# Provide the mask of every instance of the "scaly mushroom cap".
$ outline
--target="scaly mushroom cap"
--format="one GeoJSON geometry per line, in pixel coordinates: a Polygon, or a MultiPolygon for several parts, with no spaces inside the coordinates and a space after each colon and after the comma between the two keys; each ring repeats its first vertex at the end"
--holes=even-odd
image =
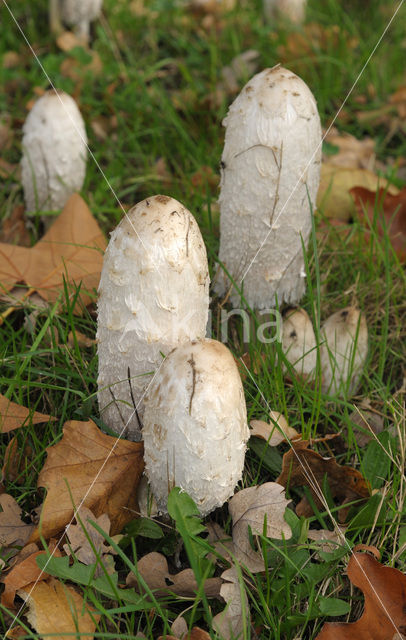
{"type": "Polygon", "coordinates": [[[357,308],[349,306],[331,315],[325,322],[321,328],[321,335],[325,341],[321,344],[320,355],[322,374],[322,391],[334,395],[338,394],[344,397],[353,395],[356,391],[368,352],[368,331],[365,316],[357,308]]]}
{"type": "Polygon", "coordinates": [[[90,22],[94,20],[99,16],[101,9],[103,0],[62,0],[62,18],[64,22],[70,26],[75,26],[85,22],[90,22]]]}
{"type": "Polygon", "coordinates": [[[291,21],[293,24],[299,24],[304,21],[306,8],[307,0],[264,0],[264,12],[267,17],[273,19],[281,17],[291,21]]]}
{"type": "Polygon", "coordinates": [[[50,90],[37,100],[28,115],[23,128],[23,137],[22,141],[23,155],[21,162],[22,182],[27,211],[62,209],[71,195],[82,188],[85,176],[87,152],[87,138],[84,122],[76,103],[69,95],[61,91],[50,90]]]}
{"type": "MultiPolygon", "coordinates": [[[[167,355],[176,345],[205,335],[209,301],[209,280],[206,250],[199,228],[193,216],[182,204],[170,197],[157,195],[139,203],[129,211],[113,232],[105,254],[99,288],[97,337],[99,362],[98,393],[99,406],[104,423],[120,434],[129,419],[128,428],[123,434],[133,439],[141,439],[131,397],[127,371],[130,367],[131,383],[136,404],[140,403],[145,389],[151,380],[151,374],[162,362],[162,354],[167,355]]],[[[142,404],[138,409],[142,414],[142,404]]]]}
{"type": "MultiPolygon", "coordinates": [[[[279,65],[256,74],[247,84],[233,103],[223,123],[226,127],[225,142],[222,158],[222,173],[220,202],[220,259],[243,293],[250,307],[262,309],[274,307],[276,295],[280,306],[285,301],[293,304],[299,301],[305,290],[305,275],[302,243],[307,246],[311,228],[311,208],[315,203],[319,181],[321,152],[321,127],[315,100],[308,87],[298,76],[279,65]]],[[[222,295],[230,288],[230,282],[222,271],[216,289],[222,295]]],[[[234,306],[241,305],[240,296],[233,290],[231,300],[234,306]]]]}
{"type": "Polygon", "coordinates": [[[284,316],[282,331],[282,349],[287,359],[299,376],[303,376],[307,379],[312,379],[316,371],[317,353],[316,340],[312,323],[306,311],[302,308],[290,309],[284,316]]]}
{"type": "Polygon", "coordinates": [[[146,473],[159,508],[165,512],[169,491],[177,485],[192,496],[203,516],[222,505],[232,494],[242,474],[247,440],[249,436],[244,395],[241,380],[233,356],[223,344],[210,338],[186,343],[173,350],[161,366],[148,390],[145,401],[143,436],[144,440],[146,473]]]}

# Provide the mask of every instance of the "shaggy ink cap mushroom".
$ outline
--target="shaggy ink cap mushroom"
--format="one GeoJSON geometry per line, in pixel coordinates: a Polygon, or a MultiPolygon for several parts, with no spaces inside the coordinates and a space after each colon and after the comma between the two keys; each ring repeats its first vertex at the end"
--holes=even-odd
{"type": "Polygon", "coordinates": [[[208,316],[209,296],[209,279],[206,249],[198,226],[192,214],[179,202],[168,196],[156,195],[137,204],[123,218],[112,234],[105,253],[99,286],[97,339],[99,364],[98,387],[98,401],[102,419],[114,431],[135,440],[142,439],[133,401],[142,416],[142,399],[144,392],[163,359],[172,349],[182,343],[205,335],[208,316]],[[129,370],[131,378],[131,390],[128,378],[129,370]]]}
{"type": "Polygon", "coordinates": [[[82,188],[86,170],[87,148],[87,139],[84,121],[74,99],[65,92],[57,90],[49,90],[37,100],[28,115],[24,124],[22,142],[23,154],[21,162],[22,182],[27,211],[59,210],[63,208],[70,196],[82,188]]]}
{"type": "MultiPolygon", "coordinates": [[[[294,73],[278,65],[255,75],[246,85],[232,104],[223,123],[226,128],[224,149],[222,156],[222,173],[220,198],[220,243],[219,258],[234,281],[243,292],[244,297],[250,307],[259,309],[272,308],[283,303],[296,304],[303,295],[305,288],[305,274],[303,248],[307,246],[311,230],[311,218],[319,183],[321,156],[321,126],[315,99],[306,84],[294,73]]],[[[216,291],[223,296],[232,285],[223,271],[217,281],[216,291]]],[[[240,294],[233,287],[230,300],[234,306],[241,306],[240,294]]]]}
{"type": "Polygon", "coordinates": [[[368,348],[368,330],[365,316],[357,307],[349,306],[332,314],[323,324],[320,331],[323,341],[320,348],[320,357],[322,376],[322,391],[331,395],[338,395],[344,397],[353,395],[357,390],[367,356],[368,348]]]}
{"type": "Polygon", "coordinates": [[[298,376],[308,380],[313,379],[315,374],[317,361],[317,348],[315,335],[312,323],[310,318],[306,311],[302,308],[295,308],[286,310],[283,317],[282,334],[282,349],[285,356],[292,366],[298,376]]]}
{"type": "Polygon", "coordinates": [[[202,515],[207,514],[224,503],[233,493],[236,485],[242,476],[247,441],[249,437],[243,388],[237,366],[231,353],[221,342],[206,338],[185,343],[173,350],[163,362],[146,394],[143,427],[146,474],[160,510],[166,513],[168,493],[177,485],[192,497],[202,515]]]}
{"type": "Polygon", "coordinates": [[[62,20],[68,25],[74,28],[76,35],[87,43],[89,38],[90,27],[90,23],[94,20],[99,17],[101,10],[103,0],[61,0],[61,6],[62,20]]]}

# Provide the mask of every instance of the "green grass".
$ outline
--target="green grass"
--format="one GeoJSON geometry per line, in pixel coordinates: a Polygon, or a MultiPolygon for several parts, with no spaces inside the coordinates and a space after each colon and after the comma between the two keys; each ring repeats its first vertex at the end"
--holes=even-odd
{"type": "MultiPolygon", "coordinates": [[[[169,0],[148,0],[144,16],[133,15],[126,1],[105,0],[104,20],[94,25],[93,47],[103,63],[100,75],[85,72],[77,81],[62,74],[61,65],[69,56],[86,63],[86,54],[79,49],[69,55],[59,50],[47,31],[47,2],[11,4],[14,14],[54,85],[76,95],[86,122],[90,148],[106,176],[109,186],[94,162],[89,160],[83,195],[107,235],[123,215],[112,191],[123,204],[131,205],[154,193],[165,193],[182,201],[199,221],[208,251],[211,275],[216,274],[218,241],[217,188],[202,169],[206,167],[217,177],[224,138],[221,122],[234,96],[214,94],[223,69],[237,54],[254,47],[259,53],[258,69],[282,62],[306,80],[317,100],[323,126],[330,124],[384,29],[396,4],[309,0],[308,21],[323,26],[325,43],[309,42],[306,53],[298,49],[280,57],[291,33],[264,22],[260,2],[240,2],[237,10],[221,18],[221,31],[201,26],[192,15],[169,0]],[[98,139],[91,125],[99,116],[110,126],[106,139],[98,139]],[[164,180],[156,169],[158,160],[165,163],[168,178],[164,180]]],[[[348,547],[320,557],[317,545],[306,538],[307,529],[322,522],[333,528],[328,512],[300,519],[290,510],[286,513],[293,531],[293,539],[281,542],[263,537],[261,542],[269,568],[264,574],[240,574],[240,586],[248,595],[252,626],[246,624],[244,638],[314,639],[326,619],[355,619],[360,612],[360,593],[351,594],[344,572],[352,545],[362,542],[380,547],[384,562],[406,571],[406,553],[397,553],[406,539],[404,468],[406,440],[402,387],[406,356],[405,274],[387,242],[379,240],[374,229],[368,238],[356,223],[346,240],[331,233],[325,243],[313,242],[308,254],[308,288],[301,304],[317,321],[355,300],[366,314],[369,331],[369,353],[358,396],[369,400],[384,417],[385,433],[365,448],[358,447],[350,418],[356,401],[330,401],[317,390],[296,380],[287,384],[277,363],[281,356],[279,344],[264,345],[253,338],[248,348],[253,363],[264,355],[263,363],[244,380],[249,419],[267,419],[269,408],[283,412],[291,425],[307,437],[342,431],[339,440],[315,446],[322,455],[334,454],[339,462],[360,469],[384,498],[372,497],[362,510],[352,509],[346,535],[348,547]],[[346,609],[331,599],[338,598],[351,606],[346,609]],[[383,479],[376,481],[376,469],[383,479]]],[[[5,487],[29,516],[43,501],[35,483],[45,460],[45,449],[59,440],[65,420],[98,419],[96,392],[97,365],[96,346],[80,347],[75,337],[78,331],[93,339],[97,322],[94,304],[79,318],[68,305],[38,310],[35,325],[27,329],[33,307],[19,307],[0,327],[0,391],[14,401],[58,417],[47,425],[30,425],[16,432],[21,459],[20,476],[5,487]]],[[[339,127],[360,138],[367,135],[374,137],[383,172],[401,187],[405,179],[390,166],[406,156],[404,125],[390,136],[386,123],[360,122],[356,114],[385,107],[391,94],[404,83],[404,6],[349,97],[339,127]]],[[[169,632],[171,623],[183,610],[188,624],[210,629],[210,618],[224,607],[221,602],[171,597],[125,602],[116,587],[113,595],[77,580],[88,601],[102,614],[96,638],[135,638],[138,631],[152,639],[169,632]]],[[[0,56],[0,115],[10,113],[15,138],[2,153],[2,159],[18,164],[21,154],[21,126],[36,86],[45,89],[49,84],[4,6],[0,6],[0,56]],[[1,62],[9,50],[20,55],[18,66],[5,69],[1,62]]],[[[141,556],[156,549],[172,560],[181,535],[184,540],[181,567],[192,566],[198,576],[221,573],[204,558],[207,548],[201,536],[172,521],[170,530],[162,525],[163,538],[131,527],[117,551],[120,583],[141,556]]],[[[242,487],[275,480],[281,468],[281,456],[258,441],[250,444],[242,487]]],[[[6,219],[15,205],[24,202],[21,186],[17,179],[7,178],[0,188],[0,217],[6,219]]],[[[244,352],[239,321],[234,320],[229,345],[238,357],[244,352]]],[[[33,244],[42,234],[41,221],[31,216],[30,229],[33,244]]],[[[226,507],[217,511],[214,518],[230,532],[230,520],[226,507]]],[[[0,607],[0,628],[4,633],[13,618],[0,607]]],[[[288,495],[297,503],[303,491],[292,489],[288,495]]],[[[1,436],[2,457],[11,436],[1,436]]],[[[213,318],[217,317],[219,300],[213,300],[213,318]]]]}

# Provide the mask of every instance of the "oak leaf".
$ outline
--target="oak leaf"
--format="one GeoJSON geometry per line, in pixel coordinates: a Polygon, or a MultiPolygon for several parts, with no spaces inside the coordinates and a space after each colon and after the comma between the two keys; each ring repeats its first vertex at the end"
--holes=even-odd
{"type": "Polygon", "coordinates": [[[241,590],[238,574],[235,566],[232,567],[223,572],[221,577],[224,581],[219,593],[226,603],[225,609],[214,617],[212,621],[213,629],[225,640],[232,640],[243,636],[244,632],[244,610],[247,618],[249,610],[248,599],[245,589],[241,590]]]}
{"type": "MultiPolygon", "coordinates": [[[[199,588],[193,572],[190,568],[183,570],[176,574],[170,574],[165,556],[157,552],[151,552],[140,559],[137,564],[137,568],[144,581],[155,595],[165,595],[169,592],[186,597],[194,597],[199,588]]],[[[221,578],[215,577],[206,579],[204,585],[205,594],[209,597],[215,597],[219,595],[220,589],[222,582],[221,578]]],[[[127,586],[133,586],[143,591],[143,585],[131,571],[126,578],[127,586]]]]}
{"type": "Polygon", "coordinates": [[[284,519],[284,514],[287,506],[290,501],[285,498],[284,489],[281,485],[274,482],[269,482],[262,485],[247,488],[240,491],[233,496],[229,502],[229,511],[232,517],[232,535],[236,558],[252,572],[259,572],[265,570],[264,562],[261,553],[251,548],[249,528],[253,536],[262,535],[264,531],[264,522],[266,517],[266,524],[265,535],[271,538],[290,538],[292,534],[290,527],[284,519]]]}
{"type": "Polygon", "coordinates": [[[316,640],[375,640],[392,640],[392,638],[401,638],[406,632],[406,575],[394,568],[384,566],[374,557],[366,553],[356,552],[350,558],[347,568],[347,574],[352,584],[362,590],[365,600],[364,610],[359,620],[351,623],[325,623],[316,640]]]}
{"type": "Polygon", "coordinates": [[[45,235],[31,248],[23,247],[0,242],[0,290],[8,293],[17,283],[23,283],[29,287],[31,291],[37,291],[41,297],[50,302],[54,302],[63,288],[65,279],[70,286],[81,283],[81,300],[84,305],[92,301],[91,291],[98,286],[106,241],[97,223],[83,199],[77,194],[72,194],[62,211],[45,235]]]}
{"type": "Polygon", "coordinates": [[[13,430],[20,428],[28,423],[37,424],[54,420],[51,416],[37,412],[35,412],[19,404],[12,402],[7,398],[0,394],[0,433],[7,433],[13,430]]]}
{"type": "Polygon", "coordinates": [[[67,555],[74,555],[76,559],[86,565],[92,565],[99,561],[103,566],[98,565],[95,570],[95,578],[103,574],[105,569],[109,573],[114,573],[114,560],[111,554],[113,550],[106,542],[104,537],[91,525],[90,521],[94,521],[104,531],[109,535],[110,527],[110,521],[107,514],[103,514],[97,519],[88,508],[81,506],[79,512],[75,517],[77,524],[71,524],[67,529],[66,533],[69,540],[69,546],[67,543],[63,548],[67,555]]]}
{"type": "Polygon", "coordinates": [[[270,411],[271,423],[266,423],[265,421],[255,420],[250,421],[250,437],[254,436],[267,441],[270,446],[277,446],[283,442],[286,442],[292,439],[296,439],[301,437],[299,433],[293,428],[289,426],[285,417],[279,412],[270,411]]]}
{"type": "MultiPolygon", "coordinates": [[[[333,457],[325,458],[318,453],[308,448],[309,441],[292,442],[292,448],[283,455],[282,472],[276,481],[285,487],[308,486],[317,507],[324,510],[325,502],[321,496],[324,479],[327,478],[332,497],[342,504],[355,500],[368,498],[370,494],[368,483],[359,471],[347,466],[339,465],[333,457]]],[[[313,510],[305,496],[296,507],[296,515],[308,517],[313,516],[313,510]]],[[[339,522],[344,522],[348,509],[339,509],[339,522]]]]}
{"type": "MultiPolygon", "coordinates": [[[[38,551],[31,554],[13,567],[3,580],[5,587],[1,597],[1,601],[2,605],[10,609],[14,609],[14,599],[17,591],[34,582],[38,582],[46,579],[50,576],[46,572],[40,569],[36,561],[37,556],[47,553],[43,551],[38,551]]],[[[61,556],[60,552],[55,547],[50,545],[49,550],[56,556],[61,556]]]]}
{"type": "Polygon", "coordinates": [[[48,640],[61,640],[66,637],[85,637],[89,640],[92,640],[95,629],[100,616],[91,611],[81,595],[75,591],[73,587],[64,584],[54,578],[50,577],[47,581],[43,581],[28,585],[18,590],[18,595],[24,599],[29,606],[29,610],[26,614],[29,623],[40,635],[48,640]]]}
{"type": "Polygon", "coordinates": [[[97,517],[104,513],[110,517],[112,534],[118,533],[126,523],[133,519],[136,511],[136,489],[144,466],[143,457],[143,444],[120,439],[103,434],[92,420],[87,422],[71,421],[65,423],[62,440],[47,449],[47,459],[39,475],[38,486],[47,488],[47,494],[41,513],[40,526],[33,531],[31,540],[36,541],[41,534],[47,539],[61,531],[72,519],[74,512],[74,507],[87,506],[97,517]]]}
{"type": "Polygon", "coordinates": [[[317,197],[317,208],[322,210],[324,217],[347,221],[352,217],[355,208],[353,199],[350,192],[353,187],[363,187],[369,189],[376,190],[380,186],[388,190],[395,195],[399,190],[391,185],[383,178],[379,177],[371,171],[364,169],[359,169],[338,167],[331,163],[322,163],[321,169],[320,184],[317,197]]]}
{"type": "Polygon", "coordinates": [[[27,524],[22,521],[21,516],[22,511],[18,504],[13,497],[5,493],[0,496],[0,506],[2,510],[0,513],[0,547],[19,546],[24,546],[24,545],[28,539],[33,528],[33,525],[27,524]]]}
{"type": "Polygon", "coordinates": [[[402,263],[406,262],[406,188],[402,189],[398,194],[393,195],[385,189],[381,188],[377,191],[371,191],[365,188],[355,187],[350,192],[354,197],[358,214],[361,220],[366,222],[367,230],[373,222],[375,215],[375,210],[377,212],[376,221],[377,225],[376,227],[379,237],[384,237],[386,228],[387,234],[398,257],[402,263]]]}

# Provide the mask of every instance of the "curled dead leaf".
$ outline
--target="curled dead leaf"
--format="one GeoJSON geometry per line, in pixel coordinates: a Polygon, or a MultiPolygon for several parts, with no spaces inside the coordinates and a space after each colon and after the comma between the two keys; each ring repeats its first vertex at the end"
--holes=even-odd
{"type": "Polygon", "coordinates": [[[105,513],[110,517],[112,534],[119,533],[124,525],[132,519],[136,510],[136,489],[144,466],[143,457],[143,444],[122,440],[103,434],[90,419],[88,422],[70,421],[65,423],[62,440],[47,449],[47,459],[38,477],[38,486],[47,488],[47,495],[42,509],[40,524],[34,531],[31,537],[32,541],[38,540],[40,535],[47,539],[61,531],[74,515],[74,506],[84,505],[93,511],[96,517],[105,513]]]}
{"type": "MultiPolygon", "coordinates": [[[[150,590],[156,595],[164,595],[169,592],[186,597],[194,597],[199,588],[192,569],[186,569],[176,574],[170,574],[166,558],[162,554],[155,552],[151,552],[140,559],[137,564],[138,571],[150,590]]],[[[221,578],[207,578],[204,584],[204,591],[208,597],[218,597],[222,582],[221,578]]],[[[127,586],[135,586],[139,591],[144,591],[142,584],[131,571],[126,578],[127,586]]]]}
{"type": "Polygon", "coordinates": [[[265,569],[264,561],[260,552],[251,548],[249,530],[251,530],[253,536],[263,535],[265,518],[266,522],[265,536],[278,539],[290,538],[292,534],[290,527],[284,519],[285,510],[290,501],[285,498],[284,488],[279,483],[269,482],[262,485],[246,488],[236,493],[229,501],[229,511],[233,520],[232,532],[235,554],[238,560],[252,572],[259,572],[265,569]]]}
{"type": "Polygon", "coordinates": [[[376,558],[366,553],[356,552],[351,555],[347,568],[347,575],[353,585],[361,589],[365,599],[364,610],[359,620],[351,623],[326,623],[315,640],[386,640],[390,638],[401,636],[406,630],[406,576],[395,568],[383,566],[376,558]]]}
{"type": "Polygon", "coordinates": [[[0,394],[0,433],[7,433],[11,431],[22,427],[26,424],[37,424],[56,419],[48,415],[33,411],[19,404],[12,402],[7,398],[0,394]]]}

